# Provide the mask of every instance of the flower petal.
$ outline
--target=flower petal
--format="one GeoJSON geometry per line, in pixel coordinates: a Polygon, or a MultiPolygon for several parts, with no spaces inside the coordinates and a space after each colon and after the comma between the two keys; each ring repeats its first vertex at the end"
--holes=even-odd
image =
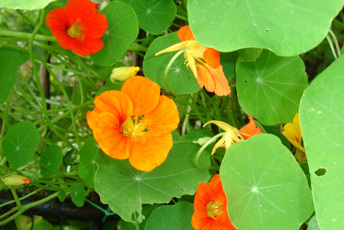
{"type": "Polygon", "coordinates": [[[160,89],[159,85],[152,81],[147,78],[139,76],[134,76],[125,81],[122,87],[121,91],[128,95],[133,103],[133,113],[136,115],[144,115],[148,113],[154,109],[157,105],[159,101],[160,97],[160,89]]]}
{"type": "Polygon", "coordinates": [[[73,24],[78,19],[82,22],[86,22],[95,15],[97,14],[97,11],[96,4],[89,0],[71,0],[66,3],[66,9],[70,19],[73,24]]]}
{"type": "Polygon", "coordinates": [[[194,36],[191,30],[189,25],[185,25],[187,26],[184,26],[178,30],[178,38],[183,41],[190,40],[195,40],[194,36]]]}
{"type": "Polygon", "coordinates": [[[206,63],[207,64],[213,68],[217,68],[220,64],[220,52],[212,48],[207,48],[207,50],[203,53],[203,57],[206,63]]]}
{"type": "Polygon", "coordinates": [[[169,47],[162,50],[155,54],[155,56],[157,56],[164,53],[177,51],[180,50],[184,49],[188,46],[189,42],[190,41],[183,41],[185,42],[181,42],[173,45],[169,47]]]}
{"type": "Polygon", "coordinates": [[[76,53],[82,56],[85,56],[96,53],[97,52],[103,48],[104,44],[104,42],[99,38],[86,37],[88,36],[84,37],[82,41],[78,41],[80,40],[77,38],[73,38],[72,41],[72,50],[76,53]]]}
{"type": "Polygon", "coordinates": [[[145,115],[145,121],[147,129],[154,130],[154,132],[163,133],[168,133],[174,130],[178,127],[179,121],[179,116],[177,108],[173,100],[165,96],[160,96],[160,99],[158,104],[154,110],[153,110],[149,113],[145,115]]]}
{"type": "Polygon", "coordinates": [[[95,15],[86,22],[85,21],[84,25],[86,29],[86,36],[88,36],[92,38],[101,38],[104,34],[106,31],[108,27],[108,22],[105,15],[99,13],[95,15]]]}
{"type": "Polygon", "coordinates": [[[143,171],[147,171],[147,172],[151,171],[155,168],[163,163],[166,159],[169,152],[173,145],[172,136],[170,133],[159,135],[151,135],[149,130],[145,135],[149,135],[145,140],[137,141],[133,141],[131,150],[129,158],[130,164],[137,169],[143,171]]]}
{"type": "Polygon", "coordinates": [[[261,133],[261,131],[259,127],[257,127],[253,119],[253,116],[251,115],[248,116],[249,122],[249,123],[244,126],[240,129],[240,133],[245,140],[253,136],[261,133]]]}

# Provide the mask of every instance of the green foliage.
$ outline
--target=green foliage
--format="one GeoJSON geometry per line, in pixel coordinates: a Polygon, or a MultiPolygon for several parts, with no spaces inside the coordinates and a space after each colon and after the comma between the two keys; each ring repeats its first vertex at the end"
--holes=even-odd
{"type": "Polygon", "coordinates": [[[14,85],[16,81],[17,77],[17,72],[20,66],[28,59],[28,55],[25,53],[15,49],[7,47],[0,47],[0,83],[1,81],[0,88],[0,104],[6,101],[10,93],[10,91],[14,85]]]}
{"type": "Polygon", "coordinates": [[[300,113],[300,120],[309,167],[313,196],[318,224],[321,229],[340,229],[344,227],[343,219],[344,219],[343,205],[344,185],[337,180],[342,173],[344,165],[343,152],[343,141],[344,137],[343,128],[344,124],[343,117],[344,110],[343,103],[344,98],[342,91],[344,84],[344,73],[343,71],[344,57],[341,57],[316,78],[305,92],[301,100],[300,113]]]}
{"type": "Polygon", "coordinates": [[[237,143],[228,149],[220,168],[221,181],[228,200],[228,212],[232,223],[240,230],[253,229],[265,229],[269,230],[286,229],[299,229],[300,225],[308,219],[314,210],[311,191],[308,185],[306,177],[290,152],[282,144],[278,138],[273,135],[267,134],[259,134],[243,142],[237,143]]]}
{"type": "Polygon", "coordinates": [[[80,184],[75,184],[72,191],[71,198],[73,203],[78,207],[82,207],[84,205],[85,197],[85,191],[84,187],[80,184]]]}
{"type": "Polygon", "coordinates": [[[194,211],[193,206],[190,202],[181,201],[173,205],[161,206],[155,209],[154,210],[147,221],[145,229],[148,230],[162,230],[160,229],[169,230],[191,230],[195,229],[191,225],[191,218],[194,211]]]}
{"type": "Polygon", "coordinates": [[[23,166],[31,161],[34,155],[39,143],[40,139],[40,135],[38,131],[32,123],[28,121],[24,121],[10,127],[5,137],[2,142],[2,148],[5,155],[8,161],[12,167],[17,168],[23,166]]]}
{"type": "Polygon", "coordinates": [[[42,151],[40,162],[41,170],[43,177],[50,177],[52,176],[59,171],[59,168],[61,164],[63,159],[63,155],[61,149],[58,145],[53,144],[44,149],[43,153],[42,151]]]}
{"type": "Polygon", "coordinates": [[[0,8],[2,7],[10,9],[19,9],[28,10],[41,9],[45,7],[51,2],[56,1],[57,0],[2,0],[0,3],[0,8]]]}
{"type": "Polygon", "coordinates": [[[249,0],[245,1],[225,0],[209,1],[192,0],[188,2],[189,23],[197,40],[203,45],[208,47],[212,46],[219,51],[226,52],[234,51],[239,49],[252,47],[268,49],[280,56],[294,56],[305,52],[317,46],[324,38],[330,27],[333,17],[337,15],[339,11],[343,6],[343,0],[337,0],[326,2],[321,0],[289,2],[282,0],[249,0]]]}
{"type": "MultiPolygon", "coordinates": [[[[147,51],[144,60],[143,65],[143,69],[144,75],[150,79],[158,84],[163,89],[167,88],[165,83],[164,76],[165,71],[168,64],[172,58],[177,52],[173,52],[161,54],[157,57],[155,54],[164,49],[168,47],[182,41],[178,38],[177,33],[171,33],[171,34],[160,37],[154,40],[147,51]]],[[[175,93],[182,94],[190,93],[199,91],[199,86],[196,80],[191,71],[185,64],[185,57],[181,54],[173,63],[170,68],[168,72],[167,78],[167,82],[169,86],[175,93]]]]}
{"type": "Polygon", "coordinates": [[[148,0],[130,0],[130,4],[135,11],[138,17],[140,27],[146,31],[154,35],[162,34],[162,32],[170,27],[175,17],[177,10],[175,4],[173,0],[154,1],[148,0]]]}
{"type": "Polygon", "coordinates": [[[264,50],[260,56],[253,62],[237,62],[236,70],[237,76],[237,86],[239,102],[246,114],[250,114],[257,118],[263,125],[272,125],[290,122],[293,118],[299,107],[299,102],[303,92],[307,85],[307,76],[305,73],[305,67],[300,57],[279,57],[268,51],[264,50]]]}
{"type": "Polygon", "coordinates": [[[108,21],[108,28],[107,30],[102,38],[104,42],[104,47],[100,51],[96,53],[91,55],[91,59],[96,63],[100,65],[108,66],[112,65],[121,59],[126,52],[130,43],[137,37],[139,30],[138,20],[136,15],[133,9],[127,4],[120,1],[113,1],[104,8],[99,12],[105,15],[108,21]]]}

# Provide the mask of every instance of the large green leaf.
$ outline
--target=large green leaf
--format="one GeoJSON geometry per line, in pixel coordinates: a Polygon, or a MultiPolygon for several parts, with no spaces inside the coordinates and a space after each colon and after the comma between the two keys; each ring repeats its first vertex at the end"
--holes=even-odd
{"type": "Polygon", "coordinates": [[[325,37],[330,27],[332,20],[343,6],[343,0],[334,0],[330,1],[318,0],[304,0],[300,1],[294,0],[290,1],[280,0],[214,0],[210,2],[205,0],[190,0],[188,4],[189,22],[192,30],[197,40],[203,45],[207,47],[213,46],[217,50],[225,52],[232,51],[244,48],[252,47],[269,49],[280,56],[292,56],[301,54],[317,46],[325,37]]]}
{"type": "MultiPolygon", "coordinates": [[[[172,33],[158,38],[153,41],[146,53],[143,64],[143,71],[145,76],[151,80],[157,83],[161,88],[166,89],[166,86],[164,80],[164,73],[167,66],[170,61],[177,52],[171,52],[158,55],[160,56],[155,56],[155,54],[164,49],[174,44],[181,42],[176,33],[172,33]]],[[[182,53],[173,63],[168,72],[167,81],[172,90],[176,93],[181,94],[185,94],[199,91],[200,89],[198,84],[190,69],[188,69],[185,63],[185,59],[182,53]]]]}
{"type": "Polygon", "coordinates": [[[91,55],[91,59],[96,63],[100,65],[110,66],[121,59],[126,52],[129,45],[137,37],[139,30],[138,20],[136,15],[133,9],[127,4],[123,2],[119,1],[114,1],[110,3],[103,9],[99,12],[105,15],[108,21],[108,28],[101,40],[105,41],[104,42],[104,47],[100,51],[96,53],[91,55]]]}
{"type": "Polygon", "coordinates": [[[181,201],[173,205],[165,205],[155,209],[151,214],[146,224],[145,230],[191,230],[195,229],[191,226],[191,219],[194,211],[193,206],[191,203],[185,201],[181,201]]]}
{"type": "Polygon", "coordinates": [[[305,92],[301,100],[300,109],[300,122],[308,161],[317,219],[320,229],[344,229],[344,184],[342,179],[344,164],[344,141],[344,134],[343,130],[344,126],[344,121],[343,117],[344,111],[344,97],[343,93],[344,85],[344,57],[342,56],[316,78],[305,92]],[[325,174],[319,177],[321,169],[325,174]]]}
{"type": "Polygon", "coordinates": [[[48,5],[51,1],[52,2],[57,0],[1,0],[0,3],[0,8],[2,7],[10,9],[19,9],[28,10],[41,9],[48,5]]]}
{"type": "Polygon", "coordinates": [[[0,47],[0,83],[1,81],[0,88],[0,103],[2,103],[7,99],[10,92],[16,81],[18,68],[28,59],[28,55],[18,50],[6,47],[0,47]]]}
{"type": "Polygon", "coordinates": [[[306,177],[293,156],[287,148],[283,146],[279,139],[275,136],[270,134],[259,134],[243,142],[236,143],[228,149],[220,168],[220,174],[224,190],[228,200],[228,213],[233,224],[240,230],[252,229],[259,230],[286,230],[298,230],[301,224],[309,218],[313,211],[313,205],[311,191],[308,186],[306,177]]]}
{"type": "MultiPolygon", "coordinates": [[[[161,165],[150,172],[145,172],[139,171],[132,167],[128,160],[119,160],[113,159],[104,154],[98,154],[96,160],[99,168],[95,176],[95,189],[100,195],[102,202],[109,204],[110,208],[120,216],[124,221],[132,221],[132,217],[133,213],[138,213],[137,221],[141,222],[144,217],[142,214],[142,204],[167,203],[174,197],[180,197],[185,194],[194,194],[199,183],[205,182],[209,180],[210,175],[207,169],[199,169],[194,166],[195,155],[199,148],[196,144],[175,144],[171,150],[165,162],[161,165]]],[[[209,165],[209,158],[204,154],[202,160],[202,165],[209,165]]]]}
{"type": "Polygon", "coordinates": [[[250,114],[257,118],[263,125],[274,125],[280,123],[286,123],[292,120],[299,107],[299,102],[303,92],[307,85],[307,77],[304,64],[301,58],[297,56],[293,57],[280,57],[275,55],[271,52],[264,50],[256,60],[252,62],[238,62],[236,67],[237,79],[237,89],[239,102],[246,114],[250,114]]]}
{"type": "Polygon", "coordinates": [[[85,143],[80,150],[80,160],[79,165],[78,172],[81,178],[86,182],[88,186],[93,187],[94,187],[94,177],[95,173],[98,168],[98,166],[96,163],[96,158],[97,154],[101,153],[100,149],[97,143],[93,137],[87,139],[85,143]]]}
{"type": "Polygon", "coordinates": [[[3,151],[11,167],[18,168],[30,162],[32,159],[37,148],[39,144],[40,139],[40,135],[38,131],[32,123],[28,121],[23,121],[10,127],[5,137],[2,142],[3,151]]]}
{"type": "Polygon", "coordinates": [[[161,34],[162,32],[170,27],[175,17],[177,11],[176,6],[173,0],[151,1],[153,0],[130,0],[130,4],[135,11],[138,17],[140,27],[146,31],[154,35],[161,34]]]}
{"type": "Polygon", "coordinates": [[[43,177],[49,177],[53,176],[57,171],[58,173],[59,168],[62,163],[63,159],[63,156],[61,148],[57,145],[56,144],[52,144],[45,149],[44,150],[41,155],[40,163],[41,171],[43,177]]]}

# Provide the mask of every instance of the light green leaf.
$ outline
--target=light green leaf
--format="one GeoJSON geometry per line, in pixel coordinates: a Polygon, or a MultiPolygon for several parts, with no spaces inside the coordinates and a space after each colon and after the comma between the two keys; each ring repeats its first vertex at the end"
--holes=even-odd
{"type": "Polygon", "coordinates": [[[98,166],[96,163],[96,158],[97,154],[102,154],[99,147],[97,143],[93,137],[87,139],[85,143],[80,150],[80,159],[78,172],[81,178],[86,182],[88,186],[93,187],[94,187],[94,177],[95,173],[98,168],[98,166]]]}
{"type": "Polygon", "coordinates": [[[236,143],[228,149],[220,168],[220,174],[224,190],[228,200],[228,211],[232,224],[241,230],[249,230],[253,229],[258,230],[298,230],[301,224],[309,218],[313,211],[313,205],[311,191],[308,186],[307,179],[290,151],[284,147],[278,138],[270,134],[260,134],[250,138],[243,142],[236,143]]]}
{"type": "Polygon", "coordinates": [[[239,56],[238,61],[243,62],[252,62],[256,60],[261,54],[263,50],[264,49],[250,48],[246,48],[248,49],[243,49],[238,51],[239,56]]]}
{"type": "Polygon", "coordinates": [[[0,88],[0,103],[3,103],[7,99],[10,92],[16,81],[18,68],[28,59],[28,55],[15,49],[10,48],[6,47],[0,47],[0,83],[1,81],[0,88]]]}
{"type": "MultiPolygon", "coordinates": [[[[174,44],[181,42],[176,33],[173,33],[160,37],[154,40],[148,49],[143,62],[143,71],[145,76],[151,80],[157,83],[163,89],[167,89],[164,81],[164,73],[167,66],[170,61],[177,52],[171,52],[158,55],[160,56],[155,56],[155,54],[164,49],[174,44]]],[[[167,77],[167,81],[172,90],[176,93],[180,94],[184,94],[196,92],[200,90],[199,86],[197,82],[190,69],[188,69],[185,63],[185,58],[182,53],[172,64],[167,77]]]]}
{"type": "Polygon", "coordinates": [[[119,1],[114,1],[110,3],[103,9],[99,12],[105,15],[108,21],[108,28],[101,40],[105,41],[104,42],[104,47],[98,52],[94,54],[90,55],[91,59],[96,63],[100,65],[109,66],[120,60],[124,54],[125,54],[130,43],[132,43],[137,36],[139,31],[138,20],[136,15],[133,9],[127,4],[123,2],[119,1]]]}
{"type": "Polygon", "coordinates": [[[341,56],[322,73],[315,78],[310,86],[305,91],[300,104],[300,121],[306,153],[308,161],[317,219],[320,229],[328,230],[337,229],[344,229],[344,202],[343,198],[344,194],[344,183],[342,183],[342,179],[344,164],[344,159],[343,155],[344,149],[344,134],[343,130],[344,126],[344,121],[343,117],[344,111],[344,97],[343,93],[344,85],[344,73],[343,69],[344,61],[344,56],[341,56]]]}
{"type": "MultiPolygon", "coordinates": [[[[145,227],[147,219],[149,219],[149,217],[154,209],[160,206],[160,204],[156,204],[152,205],[143,205],[142,209],[142,213],[145,217],[145,219],[140,223],[139,224],[139,229],[141,230],[145,230],[145,227]]],[[[121,220],[120,223],[120,229],[125,230],[137,230],[136,225],[136,223],[130,222],[126,222],[123,220],[121,220]]]]}
{"type": "MultiPolygon", "coordinates": [[[[118,160],[111,158],[104,154],[98,154],[96,160],[99,168],[95,176],[95,191],[100,194],[101,200],[104,203],[109,204],[110,208],[116,213],[125,221],[132,221],[132,214],[136,212],[138,213],[137,221],[141,222],[144,217],[142,214],[142,204],[167,203],[174,197],[180,197],[186,194],[193,195],[197,188],[198,184],[209,180],[210,175],[207,169],[197,169],[194,164],[196,154],[199,148],[196,144],[175,144],[171,150],[165,162],[161,165],[150,172],[146,172],[138,171],[130,165],[128,160],[118,160]]],[[[209,157],[204,154],[202,160],[202,165],[209,165],[209,157]]]]}
{"type": "Polygon", "coordinates": [[[293,57],[279,57],[268,51],[264,50],[260,56],[253,62],[238,62],[236,67],[237,79],[237,89],[239,102],[246,114],[254,115],[263,125],[272,125],[290,122],[298,111],[300,99],[304,90],[307,86],[307,77],[304,64],[301,58],[297,56],[293,57]]]}
{"type": "Polygon", "coordinates": [[[40,134],[36,128],[31,122],[27,121],[23,121],[10,127],[5,137],[2,142],[3,151],[11,167],[18,168],[30,162],[32,159],[37,148],[39,144],[40,138],[40,134]]]}
{"type": "Polygon", "coordinates": [[[41,171],[43,177],[49,177],[53,176],[57,171],[58,173],[59,168],[62,163],[63,159],[63,155],[61,149],[58,145],[53,144],[44,149],[44,150],[41,155],[40,163],[41,171]]]}
{"type": "Polygon", "coordinates": [[[41,9],[45,7],[51,2],[55,1],[57,0],[1,0],[0,3],[0,8],[3,7],[9,9],[19,9],[28,10],[41,9]]]}
{"type": "Polygon", "coordinates": [[[162,34],[162,32],[170,27],[175,17],[177,10],[176,6],[173,0],[152,1],[150,0],[130,0],[130,4],[135,11],[138,17],[140,27],[144,30],[154,35],[162,34]]]}
{"type": "Polygon", "coordinates": [[[305,52],[315,47],[324,39],[330,28],[332,20],[343,7],[343,0],[334,0],[330,1],[316,0],[293,1],[277,0],[214,0],[210,2],[203,0],[192,0],[188,2],[189,23],[197,41],[208,48],[212,46],[216,49],[223,52],[228,52],[244,48],[254,47],[268,49],[280,56],[294,56],[305,52]]]}
{"type": "Polygon", "coordinates": [[[194,210],[193,206],[190,202],[181,201],[173,205],[165,205],[155,209],[151,214],[146,224],[145,230],[191,230],[195,229],[191,226],[191,220],[194,210]]]}
{"type": "Polygon", "coordinates": [[[75,184],[72,191],[71,198],[73,203],[78,207],[82,207],[84,204],[85,198],[85,194],[86,192],[84,188],[81,184],[75,184]]]}
{"type": "Polygon", "coordinates": [[[320,230],[320,229],[317,222],[316,216],[314,215],[310,220],[308,224],[307,230],[320,230]]]}

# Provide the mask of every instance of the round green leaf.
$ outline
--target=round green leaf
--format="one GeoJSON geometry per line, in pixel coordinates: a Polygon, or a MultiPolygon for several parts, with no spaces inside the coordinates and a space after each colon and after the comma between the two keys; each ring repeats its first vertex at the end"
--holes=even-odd
{"type": "Polygon", "coordinates": [[[220,51],[225,52],[252,47],[268,49],[281,56],[294,56],[305,52],[317,46],[325,37],[330,27],[332,20],[343,6],[343,0],[334,0],[330,1],[316,0],[293,1],[277,0],[248,0],[244,1],[232,0],[215,0],[210,2],[203,0],[192,0],[188,2],[189,23],[197,41],[207,47],[213,47],[220,51]]]}
{"type": "Polygon", "coordinates": [[[119,1],[114,1],[110,3],[103,9],[99,12],[105,15],[108,21],[108,28],[101,40],[105,41],[104,42],[104,47],[98,52],[94,54],[90,55],[92,60],[96,63],[100,65],[110,66],[121,59],[124,54],[125,54],[130,43],[132,43],[137,36],[139,31],[138,20],[136,15],[133,9],[127,4],[123,2],[119,1]]]}
{"type": "Polygon", "coordinates": [[[173,0],[162,0],[158,1],[146,0],[130,0],[130,4],[135,11],[138,17],[140,27],[144,30],[152,34],[157,35],[162,33],[162,32],[170,27],[175,17],[177,10],[176,6],[173,0]]]}
{"type": "Polygon", "coordinates": [[[40,163],[41,171],[43,177],[49,177],[53,176],[56,172],[58,172],[60,166],[63,160],[63,155],[61,149],[58,145],[53,144],[44,149],[44,150],[41,155],[40,163]]]}
{"type": "Polygon", "coordinates": [[[191,221],[194,210],[193,205],[190,203],[185,201],[181,201],[173,205],[165,205],[155,209],[151,214],[146,224],[145,229],[146,230],[191,230],[195,229],[191,226],[191,221]]]}
{"type": "Polygon", "coordinates": [[[78,172],[81,178],[86,182],[88,186],[93,187],[94,187],[94,177],[95,173],[98,168],[98,166],[96,163],[96,156],[101,152],[99,147],[97,143],[93,137],[87,139],[85,143],[80,150],[80,159],[78,172]]]}
{"type": "Polygon", "coordinates": [[[75,184],[72,191],[71,198],[73,203],[78,207],[82,207],[84,205],[85,197],[86,192],[84,188],[81,184],[75,184]]]}
{"type": "Polygon", "coordinates": [[[28,10],[41,9],[48,5],[51,1],[52,2],[57,0],[1,0],[0,3],[0,8],[5,7],[3,8],[14,9],[19,9],[28,10]]]}
{"type": "Polygon", "coordinates": [[[344,57],[342,56],[329,66],[325,71],[315,78],[310,86],[305,91],[300,104],[300,121],[306,153],[308,161],[315,206],[316,216],[320,229],[344,229],[344,202],[343,198],[344,194],[344,183],[342,183],[342,179],[344,164],[344,159],[343,155],[344,149],[344,134],[343,130],[344,126],[344,121],[343,117],[344,111],[344,107],[343,103],[344,99],[343,91],[344,87],[344,73],[343,69],[344,61],[344,57]]]}
{"type": "Polygon", "coordinates": [[[1,81],[0,88],[0,103],[3,103],[7,99],[10,92],[16,81],[18,68],[28,59],[28,55],[18,50],[7,47],[0,47],[0,83],[1,81]]]}
{"type": "MultiPolygon", "coordinates": [[[[173,33],[160,37],[154,40],[148,49],[143,62],[143,71],[145,76],[151,80],[157,83],[162,89],[166,89],[164,78],[164,73],[167,66],[170,61],[177,52],[171,52],[158,55],[160,56],[155,56],[155,54],[164,49],[168,47],[177,43],[181,42],[176,33],[173,33]]],[[[190,69],[188,69],[185,63],[185,58],[182,53],[172,64],[167,77],[167,81],[171,89],[176,93],[180,94],[184,94],[196,92],[200,90],[199,86],[197,82],[190,69]]]]}
{"type": "MultiPolygon", "coordinates": [[[[186,194],[193,195],[195,192],[199,183],[208,181],[210,176],[208,169],[199,169],[194,165],[195,155],[199,148],[196,144],[178,144],[173,146],[165,162],[161,165],[150,172],[146,172],[138,171],[130,165],[128,160],[118,160],[111,158],[104,154],[98,154],[96,160],[99,167],[95,175],[95,189],[100,195],[102,202],[108,204],[112,210],[116,213],[125,221],[132,221],[132,214],[136,212],[138,213],[137,221],[141,222],[144,217],[142,214],[142,204],[167,203],[174,197],[180,197],[186,194]]],[[[209,159],[204,153],[202,160],[202,165],[209,165],[209,159]]]]}
{"type": "Polygon", "coordinates": [[[5,137],[2,142],[3,151],[8,161],[13,168],[18,168],[30,162],[31,161],[38,146],[40,141],[40,135],[38,131],[32,123],[28,121],[23,121],[10,127],[5,137]]]}
{"type": "Polygon", "coordinates": [[[243,142],[236,143],[228,149],[220,168],[220,174],[224,190],[228,200],[228,212],[232,223],[240,230],[252,229],[259,230],[280,230],[298,230],[301,224],[309,218],[313,211],[313,205],[311,191],[308,186],[306,177],[293,156],[287,148],[283,146],[279,139],[275,136],[270,134],[259,134],[243,142]]]}
{"type": "Polygon", "coordinates": [[[250,114],[257,118],[263,125],[272,125],[290,122],[293,118],[299,107],[299,102],[303,92],[307,85],[307,77],[304,64],[300,57],[279,57],[268,51],[264,50],[260,56],[253,62],[238,62],[236,67],[237,79],[237,89],[239,102],[246,114],[250,114]]]}

